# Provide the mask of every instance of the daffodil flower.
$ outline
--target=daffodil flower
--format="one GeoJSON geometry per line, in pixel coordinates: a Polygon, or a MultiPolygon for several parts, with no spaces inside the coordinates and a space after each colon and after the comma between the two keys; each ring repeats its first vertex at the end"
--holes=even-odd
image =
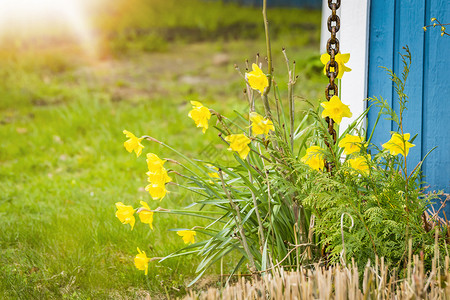
{"type": "Polygon", "coordinates": [[[268,79],[267,77],[258,66],[257,64],[253,63],[252,66],[252,71],[248,73],[245,73],[245,76],[251,88],[260,91],[261,95],[263,93],[265,88],[269,85],[268,79]]]}
{"type": "Polygon", "coordinates": [[[323,150],[321,147],[317,146],[311,146],[306,150],[306,154],[301,158],[301,161],[306,164],[310,167],[315,170],[319,170],[324,168],[324,156],[322,152],[323,150]]]}
{"type": "Polygon", "coordinates": [[[143,138],[138,138],[132,133],[126,130],[123,130],[123,133],[127,136],[125,137],[129,138],[128,140],[124,142],[124,146],[126,150],[130,153],[133,151],[135,152],[137,157],[139,157],[141,154],[144,147],[141,143],[141,140],[142,142],[143,138]]]}
{"type": "Polygon", "coordinates": [[[151,183],[145,187],[145,190],[148,191],[154,201],[159,199],[160,201],[165,197],[168,192],[165,187],[165,185],[157,183],[151,183]]]}
{"type": "Polygon", "coordinates": [[[202,131],[204,134],[208,128],[208,122],[211,116],[210,110],[201,103],[197,101],[192,101],[190,102],[194,108],[189,112],[188,116],[192,119],[193,119],[197,127],[199,127],[203,128],[202,131]]]}
{"type": "Polygon", "coordinates": [[[150,182],[156,184],[164,185],[167,183],[172,181],[172,177],[168,176],[167,170],[164,168],[163,168],[158,172],[147,172],[146,174],[148,177],[148,182],[150,182]]]}
{"type": "Polygon", "coordinates": [[[146,202],[142,201],[140,201],[140,203],[142,206],[138,211],[139,217],[141,222],[145,224],[149,224],[150,227],[153,231],[153,224],[152,226],[153,220],[153,214],[154,214],[150,209],[150,208],[146,202]]]}
{"type": "Polygon", "coordinates": [[[134,260],[135,265],[138,270],[142,270],[145,271],[145,275],[149,274],[148,273],[148,264],[150,260],[151,259],[147,257],[145,251],[141,251],[138,247],[137,249],[138,253],[135,257],[134,260]]]}
{"type": "Polygon", "coordinates": [[[166,183],[171,182],[172,178],[168,176],[167,170],[163,166],[166,161],[159,158],[156,154],[152,153],[147,153],[147,163],[149,171],[145,174],[148,176],[148,181],[150,184],[146,186],[145,190],[149,192],[151,196],[154,200],[163,199],[168,191],[166,190],[165,185],[166,183]]]}
{"type": "MultiPolygon", "coordinates": [[[[338,79],[342,79],[344,72],[350,72],[352,69],[345,66],[345,62],[346,64],[348,62],[350,58],[350,53],[344,54],[339,53],[335,55],[335,60],[338,65],[339,72],[337,76],[338,79]]],[[[330,60],[330,55],[327,53],[323,53],[320,58],[321,62],[325,65],[324,70],[324,75],[326,75],[326,66],[327,64],[330,60]]],[[[334,68],[330,66],[330,71],[334,73],[334,68]]]]}
{"type": "Polygon", "coordinates": [[[183,230],[181,231],[177,231],[177,234],[182,237],[183,240],[185,244],[187,244],[191,243],[191,244],[195,243],[195,238],[196,232],[191,230],[183,230]]]}
{"type": "Polygon", "coordinates": [[[226,137],[225,136],[225,140],[230,143],[228,150],[231,151],[236,151],[242,159],[245,159],[250,151],[250,149],[248,145],[251,141],[248,137],[243,134],[232,134],[226,137]]]}
{"type": "Polygon", "coordinates": [[[364,140],[364,138],[360,136],[356,136],[348,134],[346,134],[345,137],[340,140],[338,144],[339,147],[344,148],[344,151],[345,155],[349,155],[353,153],[358,152],[360,151],[364,140]]]}
{"type": "Polygon", "coordinates": [[[252,130],[253,135],[265,134],[263,135],[268,135],[269,131],[273,131],[275,130],[273,124],[271,120],[267,118],[263,118],[262,116],[255,112],[251,112],[250,114],[250,118],[252,130]]]}
{"type": "Polygon", "coordinates": [[[116,217],[123,223],[121,224],[130,224],[131,228],[132,231],[135,223],[134,210],[132,206],[129,206],[125,205],[121,202],[116,202],[118,203],[115,203],[117,209],[116,213],[116,217]]]}
{"type": "MultiPolygon", "coordinates": [[[[368,175],[369,173],[369,166],[367,160],[364,156],[361,156],[347,160],[348,163],[351,168],[358,171],[363,174],[368,175]]],[[[369,156],[368,154],[368,160],[372,159],[371,158],[370,154],[369,156]]]]}
{"type": "Polygon", "coordinates": [[[348,118],[352,117],[352,114],[350,110],[348,105],[343,104],[339,98],[340,97],[334,96],[328,101],[322,102],[321,105],[324,109],[322,113],[322,118],[329,117],[335,121],[338,125],[341,122],[343,117],[348,117],[348,118]]]}
{"type": "Polygon", "coordinates": [[[415,145],[407,141],[410,139],[410,135],[411,134],[407,133],[402,136],[402,135],[398,133],[394,133],[391,138],[388,142],[382,145],[382,147],[390,151],[390,154],[393,155],[401,154],[405,157],[407,156],[409,152],[409,148],[414,147],[415,145]]]}
{"type": "Polygon", "coordinates": [[[148,168],[150,172],[156,173],[160,172],[163,168],[163,166],[166,161],[159,158],[156,154],[152,153],[148,153],[147,155],[147,159],[146,160],[148,168]]]}
{"type": "MultiPolygon", "coordinates": [[[[206,166],[208,169],[214,171],[212,172],[208,172],[208,175],[214,180],[220,179],[219,172],[218,174],[219,169],[214,166],[210,164],[206,164],[206,166]]],[[[212,184],[213,182],[212,180],[208,181],[212,184]]]]}

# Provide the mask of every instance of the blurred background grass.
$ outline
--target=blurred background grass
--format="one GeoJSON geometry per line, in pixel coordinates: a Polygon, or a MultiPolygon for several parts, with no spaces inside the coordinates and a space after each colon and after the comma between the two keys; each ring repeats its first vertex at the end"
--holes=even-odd
{"type": "MultiPolygon", "coordinates": [[[[146,184],[145,155],[137,159],[123,148],[124,136],[121,130],[126,129],[138,135],[149,134],[164,141],[192,157],[204,155],[206,149],[220,144],[211,129],[204,136],[187,116],[190,100],[197,100],[226,115],[233,116],[233,109],[242,110],[248,105],[242,94],[244,83],[234,68],[234,63],[245,71],[245,60],[254,61],[258,52],[265,53],[264,31],[260,9],[219,2],[189,0],[131,0],[109,1],[98,0],[84,5],[85,19],[93,38],[90,45],[82,44],[69,26],[22,27],[1,32],[0,54],[0,294],[5,298],[35,299],[40,298],[140,298],[150,294],[153,298],[182,295],[187,282],[195,277],[196,257],[173,259],[160,264],[151,262],[148,277],[134,268],[133,261],[137,246],[151,257],[164,256],[183,246],[182,240],[169,228],[197,226],[201,221],[172,215],[155,215],[154,231],[138,222],[134,230],[120,223],[116,217],[114,203],[120,201],[137,208],[140,200],[146,200],[151,207],[180,208],[193,202],[192,196],[174,188],[162,202],[153,202],[143,188],[146,184]]],[[[321,74],[322,68],[318,59],[320,12],[289,8],[270,8],[269,15],[273,44],[275,77],[283,94],[286,89],[287,72],[281,49],[286,46],[290,60],[296,60],[300,78],[296,91],[298,107],[302,107],[302,97],[314,101],[322,97],[325,80],[321,74]]],[[[218,284],[219,265],[196,288],[218,284]]],[[[157,152],[162,158],[174,155],[154,144],[145,144],[144,152],[157,152]]],[[[234,261],[223,261],[225,274],[231,269],[234,261]]],[[[220,154],[232,156],[224,147],[216,146],[220,154]]]]}

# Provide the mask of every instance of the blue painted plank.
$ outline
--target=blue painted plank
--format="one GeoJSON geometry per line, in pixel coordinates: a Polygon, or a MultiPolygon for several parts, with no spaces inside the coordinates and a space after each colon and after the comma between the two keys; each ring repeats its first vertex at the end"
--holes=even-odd
{"type": "MultiPolygon", "coordinates": [[[[450,193],[450,58],[449,54],[450,44],[450,37],[440,37],[440,28],[430,28],[425,34],[421,27],[429,23],[432,16],[444,22],[450,21],[450,6],[448,0],[403,0],[389,1],[372,1],[369,43],[369,56],[368,97],[380,95],[390,100],[391,105],[398,110],[395,93],[389,80],[384,71],[377,66],[383,66],[393,69],[399,76],[403,67],[398,53],[403,45],[408,45],[412,53],[412,65],[406,88],[406,93],[409,97],[408,111],[404,114],[404,130],[412,135],[419,134],[414,142],[417,146],[411,149],[408,159],[410,171],[425,155],[433,146],[439,146],[426,160],[423,167],[425,178],[432,190],[443,190],[450,193]]],[[[396,129],[392,122],[382,121],[379,125],[372,140],[378,147],[389,139],[389,129],[396,129]]],[[[377,115],[375,110],[368,115],[368,133],[372,129],[377,115]]],[[[450,215],[450,206],[448,206],[447,215],[450,215]]]]}
{"type": "MultiPolygon", "coordinates": [[[[392,69],[393,63],[395,8],[395,2],[391,0],[379,0],[377,1],[372,1],[370,15],[369,57],[368,76],[368,97],[382,97],[387,100],[392,106],[392,99],[393,89],[391,81],[388,78],[384,69],[379,66],[385,66],[392,69]]],[[[391,122],[380,118],[371,142],[379,147],[389,139],[391,128],[391,122]]],[[[374,127],[378,112],[377,109],[373,109],[369,112],[368,119],[368,129],[367,136],[370,136],[371,131],[374,127]]]]}
{"type": "MultiPolygon", "coordinates": [[[[424,154],[435,146],[439,146],[425,161],[423,170],[426,176],[425,180],[430,184],[430,188],[434,190],[444,190],[450,194],[450,80],[450,59],[449,55],[450,43],[450,37],[447,36],[441,37],[439,28],[431,28],[424,34],[425,40],[424,88],[423,97],[424,101],[422,151],[424,154]]],[[[428,0],[425,24],[430,24],[431,17],[436,17],[442,22],[446,23],[450,22],[450,6],[448,0],[428,0]]]]}
{"type": "MultiPolygon", "coordinates": [[[[422,104],[423,82],[424,46],[424,32],[422,28],[425,15],[425,0],[396,0],[396,16],[395,29],[396,39],[394,45],[394,71],[399,77],[403,69],[403,64],[399,53],[406,53],[402,49],[402,47],[408,46],[411,52],[412,58],[412,63],[406,85],[405,92],[408,96],[408,100],[407,109],[404,113],[403,120],[403,127],[404,133],[410,133],[412,138],[416,133],[418,135],[415,141],[416,147],[411,148],[407,159],[408,171],[410,172],[421,161],[422,157],[420,144],[422,139],[422,104]]],[[[396,112],[399,113],[399,105],[397,99],[397,95],[394,90],[393,97],[394,101],[393,106],[396,112]]],[[[396,125],[393,123],[393,130],[397,130],[396,125]]]]}

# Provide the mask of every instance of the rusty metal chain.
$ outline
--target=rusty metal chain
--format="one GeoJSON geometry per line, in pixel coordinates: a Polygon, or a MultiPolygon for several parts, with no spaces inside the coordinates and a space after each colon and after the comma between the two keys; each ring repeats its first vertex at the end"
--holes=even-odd
{"type": "MultiPolygon", "coordinates": [[[[330,59],[326,66],[326,74],[329,79],[329,82],[325,90],[325,95],[327,100],[330,101],[331,97],[338,94],[338,87],[335,81],[339,73],[339,66],[334,57],[339,53],[339,41],[336,36],[336,35],[340,28],[340,19],[336,12],[340,8],[341,0],[328,0],[328,6],[332,12],[328,18],[327,23],[328,30],[331,34],[331,37],[328,39],[326,47],[328,53],[330,57],[330,59]]],[[[328,117],[327,116],[326,121],[328,125],[328,131],[333,139],[333,143],[336,143],[337,138],[336,133],[334,129],[334,120],[328,117]]],[[[332,168],[331,163],[327,163],[327,168],[330,173],[332,168]]],[[[326,140],[325,142],[329,148],[330,146],[326,140]]]]}

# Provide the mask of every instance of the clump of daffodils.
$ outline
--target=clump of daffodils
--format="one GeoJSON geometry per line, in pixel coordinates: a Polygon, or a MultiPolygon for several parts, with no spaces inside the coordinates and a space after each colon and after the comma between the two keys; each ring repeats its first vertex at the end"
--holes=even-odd
{"type": "MultiPolygon", "coordinates": [[[[285,264],[290,266],[322,261],[337,263],[353,257],[357,264],[365,264],[368,260],[382,255],[390,262],[399,260],[405,252],[404,246],[409,238],[419,241],[427,240],[426,232],[422,235],[421,213],[426,206],[417,184],[418,168],[408,172],[406,157],[413,146],[409,133],[403,133],[402,118],[390,114],[389,119],[398,121],[398,130],[392,133],[390,140],[381,145],[373,145],[363,128],[362,121],[367,111],[347,128],[340,128],[343,119],[353,117],[350,107],[337,95],[304,111],[296,110],[294,93],[295,73],[287,62],[289,74],[288,93],[289,111],[283,111],[275,98],[270,101],[269,92],[272,86],[280,95],[272,73],[265,74],[258,63],[252,64],[252,70],[242,75],[250,110],[234,119],[209,107],[206,102],[192,101],[187,115],[203,135],[208,130],[218,130],[216,143],[221,145],[220,159],[206,157],[195,159],[148,135],[139,137],[126,130],[125,149],[139,157],[144,149],[143,142],[156,143],[175,157],[164,159],[161,153],[146,153],[148,202],[141,200],[137,209],[120,202],[116,203],[116,216],[122,224],[128,224],[133,230],[138,214],[140,223],[148,225],[151,230],[158,227],[158,214],[166,212],[189,216],[201,225],[172,229],[170,234],[176,237],[184,248],[163,258],[198,253],[204,258],[199,267],[199,273],[233,252],[239,259],[236,269],[229,271],[232,275],[245,265],[250,273],[259,274],[285,264]],[[196,194],[192,204],[183,209],[163,208],[168,203],[163,199],[174,197],[167,187],[190,191],[196,194]],[[330,135],[330,128],[336,132],[336,136],[330,135]],[[148,201],[159,201],[158,206],[148,201]]],[[[134,259],[135,267],[148,275],[149,262],[160,258],[150,258],[138,248],[138,253],[134,259]]],[[[338,53],[335,57],[339,67],[338,79],[351,70],[347,65],[351,55],[338,53]]],[[[328,54],[323,54],[320,60],[326,66],[330,58],[328,54]]],[[[395,114],[392,109],[379,112],[395,114]]],[[[379,107],[387,107],[386,103],[380,103],[379,107]]]]}

